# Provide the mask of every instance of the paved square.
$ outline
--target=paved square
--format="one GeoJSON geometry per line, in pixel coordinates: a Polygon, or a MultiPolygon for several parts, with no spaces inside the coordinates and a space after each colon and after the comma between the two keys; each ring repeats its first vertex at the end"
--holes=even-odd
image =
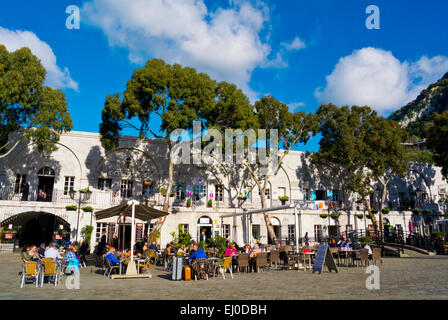
{"type": "Polygon", "coordinates": [[[313,274],[309,271],[286,270],[282,271],[274,270],[252,274],[236,273],[233,280],[228,273],[225,279],[215,279],[196,281],[169,281],[170,273],[158,266],[152,268],[153,279],[140,279],[110,280],[97,272],[98,268],[90,267],[81,269],[80,290],[68,290],[65,285],[65,278],[57,288],[46,283],[42,289],[29,285],[20,290],[19,274],[22,269],[18,253],[0,253],[0,299],[110,299],[115,300],[162,299],[227,299],[231,300],[244,299],[254,300],[259,299],[354,299],[448,299],[448,257],[444,256],[430,257],[426,256],[407,258],[384,258],[384,266],[380,268],[380,290],[367,290],[365,283],[368,276],[365,272],[365,268],[354,268],[340,267],[338,273],[313,274]]]}

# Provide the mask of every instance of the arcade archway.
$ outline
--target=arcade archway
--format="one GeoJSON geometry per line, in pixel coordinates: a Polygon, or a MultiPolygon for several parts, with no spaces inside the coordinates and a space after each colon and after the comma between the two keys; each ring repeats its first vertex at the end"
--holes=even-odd
{"type": "Polygon", "coordinates": [[[26,244],[30,245],[34,244],[38,246],[41,242],[47,244],[53,240],[60,238],[59,240],[63,240],[64,235],[69,236],[70,232],[70,224],[60,217],[49,213],[41,212],[25,212],[8,218],[1,222],[0,227],[7,229],[12,229],[16,231],[15,235],[20,247],[26,244]],[[56,232],[63,236],[56,236],[56,232]]]}

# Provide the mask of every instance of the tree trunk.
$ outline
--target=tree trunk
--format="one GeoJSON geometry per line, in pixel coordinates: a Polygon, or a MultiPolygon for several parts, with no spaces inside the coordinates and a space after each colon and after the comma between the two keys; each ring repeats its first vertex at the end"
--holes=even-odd
{"type": "MultiPolygon", "coordinates": [[[[166,191],[164,204],[162,209],[164,212],[168,212],[169,208],[170,195],[172,187],[174,180],[174,164],[171,160],[171,158],[170,157],[169,170],[169,176],[168,185],[166,191]]],[[[167,216],[162,217],[158,219],[158,220],[155,227],[151,233],[148,239],[148,247],[152,241],[155,241],[157,234],[161,229],[161,228],[166,220],[167,216]]]]}
{"type": "Polygon", "coordinates": [[[385,202],[387,193],[387,180],[384,184],[381,180],[380,183],[382,184],[383,190],[382,188],[382,193],[380,205],[379,213],[380,235],[382,241],[384,237],[383,223],[382,214],[382,210],[384,207],[385,202]]]}
{"type": "MultiPolygon", "coordinates": [[[[372,219],[371,219],[375,234],[378,234],[378,224],[375,215],[371,213],[371,209],[370,202],[368,197],[364,198],[364,199],[367,210],[368,213],[372,215],[372,219]]],[[[367,233],[367,228],[366,231],[367,233]]]]}
{"type": "MultiPolygon", "coordinates": [[[[270,218],[268,214],[267,213],[263,213],[264,219],[266,224],[268,236],[268,242],[270,241],[271,243],[276,244],[277,244],[277,240],[278,240],[275,234],[273,226],[270,218]]],[[[266,208],[265,198],[265,194],[266,184],[265,184],[260,193],[261,201],[261,205],[262,209],[266,208]]]]}

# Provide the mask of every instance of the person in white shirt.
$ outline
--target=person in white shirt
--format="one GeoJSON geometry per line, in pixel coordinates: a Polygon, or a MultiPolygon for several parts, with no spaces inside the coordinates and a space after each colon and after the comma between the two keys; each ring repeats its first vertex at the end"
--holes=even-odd
{"type": "Polygon", "coordinates": [[[362,248],[367,249],[368,249],[368,254],[371,255],[372,255],[372,250],[370,246],[368,245],[370,244],[364,244],[366,245],[362,248]]]}
{"type": "Polygon", "coordinates": [[[51,242],[45,252],[45,258],[50,258],[56,261],[57,259],[61,259],[61,257],[59,251],[55,249],[55,243],[53,242],[51,242]]]}

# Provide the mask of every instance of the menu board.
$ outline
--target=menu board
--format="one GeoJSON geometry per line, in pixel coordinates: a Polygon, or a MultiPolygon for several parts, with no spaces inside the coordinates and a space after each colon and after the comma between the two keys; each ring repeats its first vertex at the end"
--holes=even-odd
{"type": "Polygon", "coordinates": [[[337,273],[338,271],[332,255],[328,246],[326,245],[319,245],[316,255],[316,256],[313,268],[313,272],[318,271],[320,275],[323,270],[324,266],[325,265],[326,265],[329,271],[335,270],[337,273]]]}

